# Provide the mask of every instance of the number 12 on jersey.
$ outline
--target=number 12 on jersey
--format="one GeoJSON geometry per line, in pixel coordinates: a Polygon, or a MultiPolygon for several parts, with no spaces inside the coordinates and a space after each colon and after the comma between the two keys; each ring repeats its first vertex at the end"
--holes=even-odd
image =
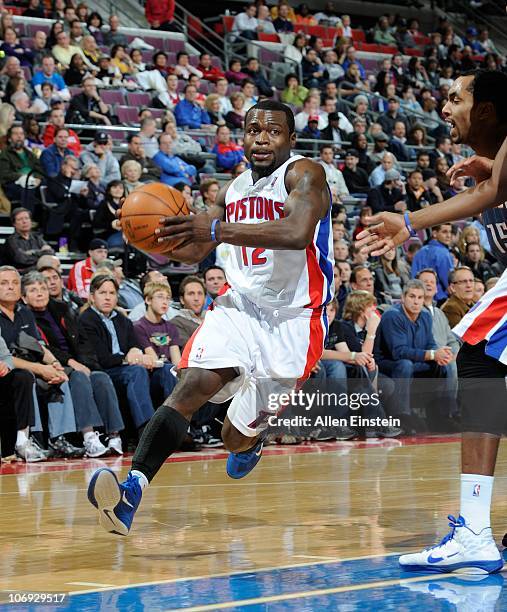
{"type": "Polygon", "coordinates": [[[242,261],[244,266],[249,267],[249,254],[252,266],[262,265],[267,262],[267,257],[264,255],[265,249],[261,248],[253,248],[242,246],[241,249],[242,257],[242,261]]]}

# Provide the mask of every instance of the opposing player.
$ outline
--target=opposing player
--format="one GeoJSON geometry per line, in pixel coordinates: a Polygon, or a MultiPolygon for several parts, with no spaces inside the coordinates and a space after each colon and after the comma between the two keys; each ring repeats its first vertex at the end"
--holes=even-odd
{"type": "Polygon", "coordinates": [[[241,478],[250,472],[261,457],[265,424],[259,413],[268,410],[266,395],[270,391],[291,389],[306,379],[322,354],[327,325],[325,306],[334,293],[330,194],[322,166],[300,156],[290,157],[296,140],[293,112],[285,104],[265,100],[252,107],[245,117],[244,149],[252,167],[221,189],[214,205],[208,211],[194,216],[166,218],[160,233],[160,241],[182,238],[186,241],[168,256],[179,261],[200,262],[222,241],[233,246],[226,273],[230,286],[216,298],[204,321],[186,345],[179,366],[183,374],[173,393],[155,413],[145,429],[133,458],[131,470],[126,481],[120,484],[110,469],[97,470],[89,484],[88,499],[98,509],[100,524],[111,533],[127,535],[144,490],[167,458],[181,446],[193,414],[208,400],[222,402],[233,397],[222,431],[223,442],[231,453],[227,462],[227,473],[233,478],[241,478]]]}
{"type": "MultiPolygon", "coordinates": [[[[466,571],[474,573],[492,573],[500,570],[504,563],[492,536],[490,517],[493,477],[500,436],[507,424],[507,398],[505,378],[507,374],[507,273],[505,271],[498,284],[481,299],[453,330],[463,341],[457,360],[460,400],[462,412],[462,460],[460,516],[456,518],[449,516],[451,532],[436,546],[417,553],[400,556],[400,565],[406,570],[466,571]]],[[[404,215],[382,213],[369,219],[373,225],[358,235],[358,244],[364,246],[374,255],[378,255],[404,242],[417,230],[476,215],[481,213],[492,251],[502,263],[507,264],[507,93],[507,74],[479,71],[459,77],[450,88],[448,101],[443,109],[443,116],[451,127],[450,134],[453,142],[470,145],[478,155],[451,168],[450,176],[475,176],[477,186],[444,202],[404,215]]]]}

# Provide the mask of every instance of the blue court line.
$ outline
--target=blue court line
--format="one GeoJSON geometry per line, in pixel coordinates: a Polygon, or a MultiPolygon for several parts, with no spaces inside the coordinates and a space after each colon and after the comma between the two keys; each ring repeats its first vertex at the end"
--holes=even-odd
{"type": "MultiPolygon", "coordinates": [[[[370,599],[370,594],[379,588],[372,585],[381,581],[400,580],[424,575],[400,571],[396,556],[382,556],[372,558],[348,560],[323,564],[308,565],[286,568],[244,572],[229,576],[205,578],[93,592],[70,595],[65,605],[54,609],[84,612],[102,610],[148,610],[153,611],[173,609],[182,609],[195,606],[229,604],[235,601],[249,600],[273,596],[286,595],[340,587],[349,587],[355,585],[365,585],[363,590],[355,592],[355,597],[370,599]],[[370,582],[373,588],[367,589],[370,582]]],[[[290,600],[282,603],[292,606],[298,603],[305,605],[312,599],[311,595],[307,598],[290,600]]],[[[333,602],[338,597],[349,599],[353,593],[339,593],[323,597],[333,602]]],[[[36,608],[24,607],[25,611],[36,608]]],[[[275,602],[269,604],[270,609],[275,602]]]]}
{"type": "MultiPolygon", "coordinates": [[[[504,578],[500,575],[467,579],[455,576],[436,577],[432,574],[401,572],[395,555],[286,568],[245,572],[229,576],[205,578],[139,586],[71,595],[62,607],[44,606],[45,612],[66,610],[84,612],[95,612],[99,610],[148,610],[152,612],[206,606],[220,607],[227,604],[228,610],[294,610],[303,611],[348,609],[383,610],[395,609],[416,610],[424,609],[451,610],[462,609],[465,604],[476,610],[495,609],[485,604],[494,599],[503,602],[499,609],[507,609],[507,592],[502,589],[504,578]],[[327,594],[310,594],[320,589],[347,588],[359,585],[361,589],[327,594]],[[378,585],[378,582],[417,578],[423,580],[401,584],[378,585]],[[298,594],[302,597],[263,603],[264,598],[298,594]]],[[[40,609],[40,607],[17,605],[16,610],[26,612],[40,609]]],[[[0,610],[11,611],[13,606],[0,606],[0,610]]]]}

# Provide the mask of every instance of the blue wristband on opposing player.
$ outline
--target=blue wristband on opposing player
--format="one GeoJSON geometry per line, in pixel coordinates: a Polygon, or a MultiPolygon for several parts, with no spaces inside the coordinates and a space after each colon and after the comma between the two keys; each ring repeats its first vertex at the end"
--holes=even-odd
{"type": "Polygon", "coordinates": [[[211,241],[214,242],[218,241],[216,237],[216,231],[220,224],[220,220],[215,218],[212,222],[211,227],[211,241]]]}
{"type": "Polygon", "coordinates": [[[409,213],[405,211],[404,216],[405,225],[411,237],[413,237],[417,236],[417,231],[413,229],[409,219],[409,213]]]}

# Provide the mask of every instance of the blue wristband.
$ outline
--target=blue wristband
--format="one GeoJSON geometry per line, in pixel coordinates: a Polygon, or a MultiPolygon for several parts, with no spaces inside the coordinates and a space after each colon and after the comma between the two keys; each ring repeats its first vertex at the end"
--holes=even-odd
{"type": "Polygon", "coordinates": [[[220,220],[216,218],[212,220],[211,229],[211,241],[213,242],[217,242],[216,234],[217,228],[218,228],[220,224],[220,220]]]}
{"type": "Polygon", "coordinates": [[[404,216],[405,225],[411,237],[416,237],[417,235],[417,231],[413,229],[409,219],[409,213],[405,211],[404,216]]]}

